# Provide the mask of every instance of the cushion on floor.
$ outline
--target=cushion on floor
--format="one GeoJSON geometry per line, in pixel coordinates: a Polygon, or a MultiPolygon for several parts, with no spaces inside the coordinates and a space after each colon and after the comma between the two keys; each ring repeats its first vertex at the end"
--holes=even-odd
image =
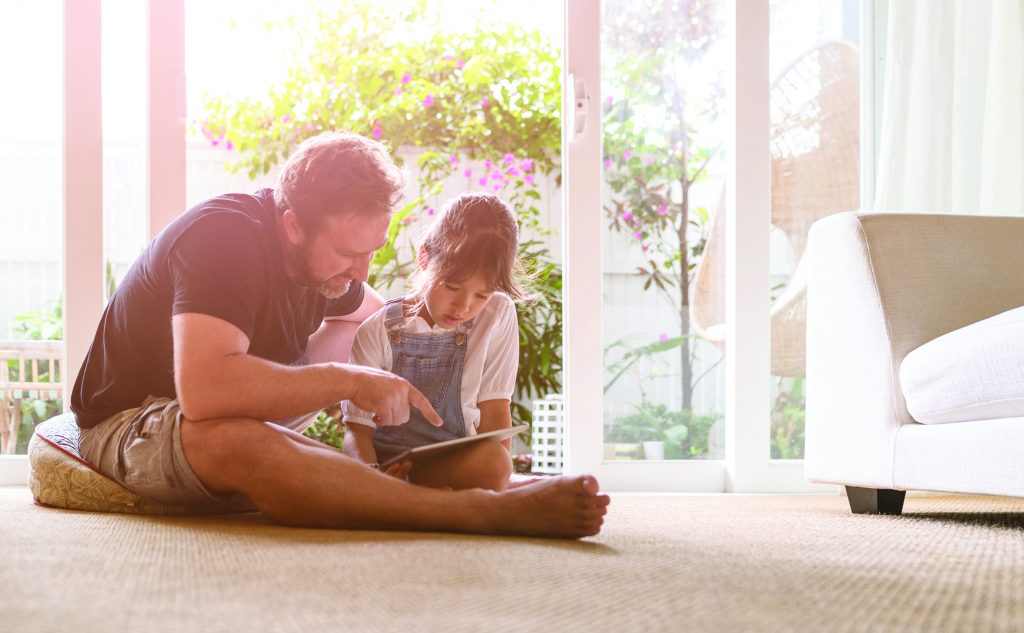
{"type": "Polygon", "coordinates": [[[945,334],[910,352],[901,363],[900,380],[908,410],[916,421],[927,424],[971,421],[1024,416],[1024,306],[1002,313],[945,334]]]}
{"type": "Polygon", "coordinates": [[[141,514],[177,514],[187,512],[186,508],[166,505],[138,495],[101,473],[83,459],[79,451],[79,429],[73,414],[68,413],[54,417],[38,425],[28,447],[30,466],[29,487],[37,504],[48,506],[76,510],[141,514]]]}

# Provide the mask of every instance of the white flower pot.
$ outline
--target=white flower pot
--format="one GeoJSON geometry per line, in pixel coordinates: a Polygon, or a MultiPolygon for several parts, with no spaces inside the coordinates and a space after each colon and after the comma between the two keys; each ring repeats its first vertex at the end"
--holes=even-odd
{"type": "Polygon", "coordinates": [[[644,458],[647,460],[664,460],[664,445],[662,441],[642,441],[643,446],[644,458]]]}

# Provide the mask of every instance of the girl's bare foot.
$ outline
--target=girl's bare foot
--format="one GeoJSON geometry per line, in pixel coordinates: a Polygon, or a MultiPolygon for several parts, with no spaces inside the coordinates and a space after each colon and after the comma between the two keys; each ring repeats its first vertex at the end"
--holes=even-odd
{"type": "Polygon", "coordinates": [[[564,538],[580,538],[598,534],[610,500],[607,495],[598,494],[599,489],[597,480],[589,475],[542,478],[496,495],[491,515],[485,518],[491,527],[487,531],[495,533],[564,538]]]}

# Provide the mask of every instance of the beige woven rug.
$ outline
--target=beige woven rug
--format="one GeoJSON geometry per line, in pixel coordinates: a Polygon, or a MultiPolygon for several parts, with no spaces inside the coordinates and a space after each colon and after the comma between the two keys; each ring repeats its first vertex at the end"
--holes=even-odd
{"type": "Polygon", "coordinates": [[[0,630],[21,632],[262,631],[424,631],[519,632],[558,631],[1020,631],[1024,626],[1024,499],[944,496],[907,498],[904,517],[852,516],[840,496],[709,496],[615,497],[602,535],[583,542],[406,533],[354,532],[284,528],[268,523],[257,515],[190,518],[89,514],[35,507],[26,489],[0,489],[0,630]]]}

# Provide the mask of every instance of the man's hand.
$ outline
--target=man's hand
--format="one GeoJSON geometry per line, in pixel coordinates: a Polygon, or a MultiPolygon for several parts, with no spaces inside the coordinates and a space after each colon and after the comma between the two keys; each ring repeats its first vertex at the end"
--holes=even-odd
{"type": "Polygon", "coordinates": [[[432,425],[440,426],[444,423],[434,410],[425,396],[404,379],[387,371],[361,366],[348,366],[353,384],[352,394],[349,398],[356,406],[365,411],[374,413],[374,422],[382,426],[394,426],[403,424],[410,419],[410,406],[417,408],[432,425]]]}

